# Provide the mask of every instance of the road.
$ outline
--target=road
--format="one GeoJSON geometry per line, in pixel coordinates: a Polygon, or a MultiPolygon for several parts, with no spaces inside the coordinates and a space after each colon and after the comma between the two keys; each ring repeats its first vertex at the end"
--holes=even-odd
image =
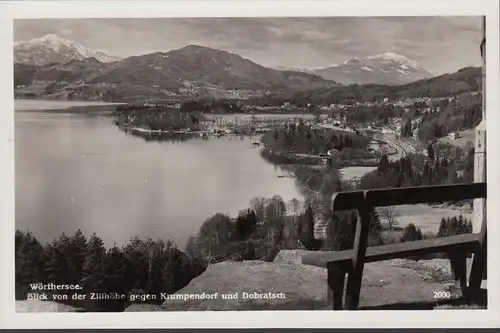
{"type": "MultiPolygon", "coordinates": [[[[407,154],[416,152],[414,148],[410,145],[400,141],[397,139],[396,135],[392,134],[381,134],[377,135],[377,139],[381,140],[385,142],[390,146],[396,149],[397,153],[389,156],[389,159],[393,161],[405,157],[407,154]]],[[[321,124],[320,126],[327,129],[334,130],[350,132],[352,133],[353,131],[349,129],[346,129],[329,124],[321,124]]]]}
{"type": "Polygon", "coordinates": [[[350,129],[347,129],[336,126],[329,124],[320,124],[319,126],[323,128],[329,129],[332,130],[343,131],[353,133],[356,132],[350,129]]]}
{"type": "Polygon", "coordinates": [[[397,139],[395,135],[386,134],[381,136],[377,138],[384,141],[387,143],[387,144],[397,150],[397,153],[388,156],[389,160],[394,161],[404,157],[408,154],[411,153],[416,153],[415,148],[410,145],[403,142],[397,139]]]}
{"type": "MultiPolygon", "coordinates": [[[[393,148],[397,151],[395,154],[388,155],[389,161],[395,161],[400,159],[404,157],[408,154],[416,152],[414,148],[410,145],[405,143],[398,140],[395,135],[386,134],[384,135],[380,135],[375,138],[384,142],[389,146],[393,148]]],[[[301,158],[315,158],[322,159],[327,157],[323,156],[311,154],[302,154],[298,153],[300,154],[295,154],[296,157],[301,158]]],[[[328,127],[324,127],[327,128],[332,128],[328,127]]]]}

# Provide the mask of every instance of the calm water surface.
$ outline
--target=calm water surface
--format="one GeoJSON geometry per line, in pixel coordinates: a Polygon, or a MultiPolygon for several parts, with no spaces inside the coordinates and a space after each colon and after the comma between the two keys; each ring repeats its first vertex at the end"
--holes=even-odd
{"type": "Polygon", "coordinates": [[[188,237],[195,234],[204,219],[218,212],[234,215],[241,209],[248,207],[249,201],[256,196],[270,197],[275,194],[281,195],[285,201],[295,198],[302,199],[292,179],[276,177],[283,173],[260,158],[258,149],[251,146],[259,138],[232,138],[201,140],[190,140],[182,143],[164,142],[147,142],[139,138],[127,135],[115,127],[108,118],[82,114],[54,113],[40,111],[31,112],[15,112],[16,180],[16,227],[22,230],[30,230],[43,242],[51,240],[62,233],[73,233],[80,227],[86,235],[96,232],[108,246],[114,243],[121,245],[134,236],[170,239],[183,248],[188,237]]]}
{"type": "Polygon", "coordinates": [[[15,110],[19,111],[24,110],[46,110],[65,109],[69,107],[97,106],[102,105],[110,105],[110,103],[99,102],[75,101],[39,100],[35,100],[15,99],[14,104],[15,110]]]}

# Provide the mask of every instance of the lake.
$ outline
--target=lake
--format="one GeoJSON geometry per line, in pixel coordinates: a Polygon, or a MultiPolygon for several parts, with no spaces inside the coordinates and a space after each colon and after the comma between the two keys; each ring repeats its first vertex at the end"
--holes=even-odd
{"type": "MultiPolygon", "coordinates": [[[[87,235],[96,232],[108,246],[125,244],[132,236],[170,239],[183,248],[189,236],[195,235],[205,219],[218,212],[234,215],[241,209],[247,208],[251,199],[257,196],[270,197],[278,193],[285,201],[302,198],[292,178],[277,176],[284,173],[264,160],[252,144],[258,137],[249,138],[227,137],[204,140],[189,140],[182,142],[148,141],[126,134],[115,126],[108,117],[84,112],[49,112],[55,109],[62,109],[73,106],[98,105],[91,102],[31,101],[17,100],[15,117],[16,185],[16,227],[22,230],[31,230],[41,242],[50,241],[62,233],[72,234],[79,228],[87,235]]],[[[363,173],[360,167],[355,167],[357,177],[363,173]]],[[[351,174],[346,167],[343,174],[351,174]]],[[[234,119],[234,115],[222,117],[234,119]]],[[[239,119],[247,115],[236,115],[239,119]]],[[[308,115],[290,115],[294,117],[308,115]]]]}
{"type": "Polygon", "coordinates": [[[103,102],[81,101],[68,101],[46,100],[36,100],[18,99],[14,99],[14,107],[16,111],[37,110],[51,110],[66,109],[72,107],[98,106],[107,105],[116,105],[121,103],[107,103],[103,102]]]}
{"type": "Polygon", "coordinates": [[[112,124],[109,118],[78,113],[57,113],[40,111],[30,112],[15,112],[16,194],[16,227],[22,230],[31,230],[40,241],[49,241],[64,232],[72,234],[80,227],[86,236],[94,232],[108,245],[125,243],[133,236],[170,239],[183,248],[188,237],[196,234],[202,222],[213,214],[219,212],[234,215],[241,209],[248,207],[250,200],[257,196],[271,197],[275,194],[281,195],[285,201],[295,198],[302,199],[292,178],[277,178],[282,172],[266,162],[252,145],[259,137],[242,139],[238,137],[204,140],[191,140],[180,143],[170,142],[147,142],[140,138],[125,134],[112,124]]]}

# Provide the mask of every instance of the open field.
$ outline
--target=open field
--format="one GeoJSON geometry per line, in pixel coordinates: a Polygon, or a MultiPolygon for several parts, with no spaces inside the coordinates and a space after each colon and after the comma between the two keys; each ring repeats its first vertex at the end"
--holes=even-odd
{"type": "MultiPolygon", "coordinates": [[[[399,223],[399,227],[403,228],[411,223],[415,224],[424,233],[428,232],[437,233],[440,223],[442,217],[450,217],[462,215],[468,219],[472,219],[472,214],[467,206],[460,208],[440,206],[430,206],[426,204],[418,204],[414,205],[407,205],[395,206],[394,210],[398,216],[395,217],[399,223]]],[[[382,222],[385,220],[381,217],[382,222]]]]}
{"type": "Polygon", "coordinates": [[[469,129],[471,130],[467,130],[460,132],[459,137],[459,138],[454,140],[448,137],[441,138],[439,141],[444,143],[448,143],[455,146],[460,147],[462,148],[466,146],[468,142],[474,143],[475,137],[475,130],[473,129],[469,129]]]}
{"type": "Polygon", "coordinates": [[[358,178],[362,177],[366,174],[371,172],[377,169],[377,167],[373,166],[351,166],[340,169],[340,170],[342,174],[342,178],[345,180],[350,180],[354,178],[358,178]]]}

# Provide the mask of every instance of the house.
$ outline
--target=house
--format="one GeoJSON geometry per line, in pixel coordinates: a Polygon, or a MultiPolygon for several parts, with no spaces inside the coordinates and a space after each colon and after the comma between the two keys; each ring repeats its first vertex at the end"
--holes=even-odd
{"type": "Polygon", "coordinates": [[[332,157],[339,154],[339,150],[336,149],[332,149],[328,151],[327,154],[330,157],[332,157]]]}

